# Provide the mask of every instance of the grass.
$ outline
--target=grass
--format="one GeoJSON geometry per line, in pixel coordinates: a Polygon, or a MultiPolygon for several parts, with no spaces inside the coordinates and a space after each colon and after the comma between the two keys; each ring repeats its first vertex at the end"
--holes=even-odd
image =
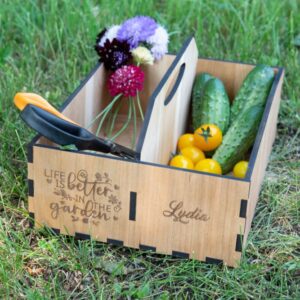
{"type": "Polygon", "coordinates": [[[166,299],[170,298],[267,299],[300,299],[300,294],[300,147],[300,53],[293,41],[300,32],[300,6],[297,0],[276,1],[272,0],[184,1],[170,0],[78,1],[1,0],[0,21],[0,173],[0,298],[29,299],[57,299],[146,298],[166,299]],[[25,145],[34,134],[21,121],[12,103],[13,95],[20,90],[34,91],[43,95],[56,105],[60,105],[73,90],[96,62],[93,45],[96,34],[106,25],[117,23],[136,14],[150,15],[166,26],[171,34],[170,51],[177,51],[187,36],[194,32],[201,56],[285,66],[286,70],[278,127],[278,133],[267,170],[251,232],[240,266],[236,269],[206,265],[200,262],[175,259],[168,256],[148,254],[133,250],[114,247],[89,241],[79,242],[72,239],[54,235],[45,229],[39,231],[30,229],[27,208],[26,162],[25,145]]]}

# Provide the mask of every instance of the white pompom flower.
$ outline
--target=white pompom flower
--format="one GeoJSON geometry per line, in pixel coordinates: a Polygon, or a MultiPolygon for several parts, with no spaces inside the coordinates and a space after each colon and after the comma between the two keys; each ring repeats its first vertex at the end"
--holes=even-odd
{"type": "Polygon", "coordinates": [[[145,64],[152,65],[154,61],[154,58],[150,51],[146,47],[140,46],[139,46],[131,51],[134,61],[138,64],[145,64]]]}
{"type": "Polygon", "coordinates": [[[111,42],[113,39],[117,37],[118,30],[119,30],[121,26],[119,25],[114,25],[107,29],[107,30],[101,39],[99,43],[99,46],[103,47],[105,42],[107,39],[111,42]]]}
{"type": "Polygon", "coordinates": [[[150,36],[147,40],[146,42],[151,45],[151,52],[156,60],[158,60],[162,58],[162,56],[166,54],[168,50],[169,35],[165,28],[161,26],[158,26],[155,31],[154,35],[150,36]]]}

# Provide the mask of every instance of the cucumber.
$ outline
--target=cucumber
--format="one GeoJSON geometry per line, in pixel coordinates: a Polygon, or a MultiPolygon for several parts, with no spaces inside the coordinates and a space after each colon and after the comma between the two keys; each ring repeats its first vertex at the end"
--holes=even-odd
{"type": "Polygon", "coordinates": [[[257,105],[264,104],[268,95],[274,78],[274,72],[272,68],[267,66],[262,65],[258,65],[249,73],[244,81],[241,86],[235,98],[231,107],[231,118],[230,123],[233,123],[242,112],[247,109],[251,106],[257,105]]]}
{"type": "Polygon", "coordinates": [[[224,86],[221,80],[217,78],[213,78],[208,80],[204,86],[203,92],[201,96],[200,108],[198,112],[197,121],[194,125],[195,129],[199,127],[203,124],[214,124],[218,126],[221,130],[223,135],[225,134],[228,128],[230,119],[230,103],[224,86]]]}
{"type": "Polygon", "coordinates": [[[212,79],[214,77],[208,73],[200,73],[196,78],[193,86],[192,99],[192,117],[193,129],[195,130],[202,124],[198,125],[199,123],[200,107],[201,101],[201,97],[203,90],[204,86],[208,80],[212,79]]]}
{"type": "Polygon", "coordinates": [[[264,105],[255,105],[250,107],[243,111],[243,113],[238,116],[232,124],[223,139],[222,143],[216,151],[212,158],[217,161],[218,161],[221,166],[223,175],[231,171],[236,163],[243,157],[252,145],[255,139],[256,135],[263,113],[264,109],[264,105]]]}

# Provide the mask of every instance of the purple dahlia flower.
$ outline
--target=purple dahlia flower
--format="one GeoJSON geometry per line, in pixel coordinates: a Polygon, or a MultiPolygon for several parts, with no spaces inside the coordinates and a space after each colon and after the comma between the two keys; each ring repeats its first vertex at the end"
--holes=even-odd
{"type": "Polygon", "coordinates": [[[122,41],[126,41],[130,44],[130,48],[132,49],[137,47],[140,42],[142,42],[146,41],[149,37],[153,35],[158,25],[157,24],[154,19],[151,18],[146,16],[138,16],[127,20],[122,24],[117,34],[117,39],[122,41]]]}

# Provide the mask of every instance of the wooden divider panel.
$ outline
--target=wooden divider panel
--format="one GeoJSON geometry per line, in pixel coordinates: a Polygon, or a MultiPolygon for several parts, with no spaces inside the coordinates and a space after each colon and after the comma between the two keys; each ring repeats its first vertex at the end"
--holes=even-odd
{"type": "Polygon", "coordinates": [[[154,100],[153,107],[149,108],[148,120],[146,120],[146,130],[144,140],[141,149],[141,160],[149,162],[167,164],[173,151],[176,151],[176,145],[178,136],[184,133],[186,126],[190,104],[191,92],[196,70],[198,52],[195,40],[191,39],[178,55],[169,70],[170,73],[166,75],[165,80],[161,86],[154,100]]]}

